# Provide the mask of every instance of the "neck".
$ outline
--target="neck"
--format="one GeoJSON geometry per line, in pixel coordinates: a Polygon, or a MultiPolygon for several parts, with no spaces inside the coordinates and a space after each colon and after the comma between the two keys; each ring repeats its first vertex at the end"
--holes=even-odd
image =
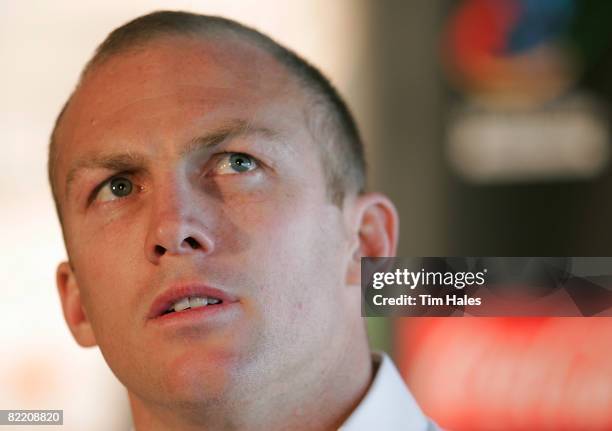
{"type": "Polygon", "coordinates": [[[372,367],[369,350],[366,343],[355,343],[349,346],[348,341],[345,346],[337,346],[335,360],[326,355],[310,361],[310,369],[302,371],[300,379],[291,382],[275,381],[270,384],[270,390],[243,391],[242,398],[227,400],[218,400],[208,405],[183,407],[155,404],[129,393],[130,402],[136,431],[160,431],[164,430],[187,431],[225,431],[247,429],[251,431],[270,431],[291,429],[297,431],[318,431],[337,430],[357,406],[367,391],[372,379],[372,367]]]}

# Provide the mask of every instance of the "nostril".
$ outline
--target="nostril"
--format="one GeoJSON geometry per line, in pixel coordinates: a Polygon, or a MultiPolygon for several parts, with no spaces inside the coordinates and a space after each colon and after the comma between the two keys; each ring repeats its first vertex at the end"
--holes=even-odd
{"type": "Polygon", "coordinates": [[[192,249],[196,249],[200,248],[200,244],[194,238],[190,237],[189,237],[184,240],[191,246],[192,249]]]}
{"type": "Polygon", "coordinates": [[[159,258],[169,253],[173,255],[177,254],[189,253],[188,249],[194,250],[198,250],[203,248],[200,242],[194,238],[190,236],[183,239],[183,240],[180,244],[176,244],[176,248],[174,247],[165,247],[164,245],[156,244],[153,252],[155,257],[159,258]]]}

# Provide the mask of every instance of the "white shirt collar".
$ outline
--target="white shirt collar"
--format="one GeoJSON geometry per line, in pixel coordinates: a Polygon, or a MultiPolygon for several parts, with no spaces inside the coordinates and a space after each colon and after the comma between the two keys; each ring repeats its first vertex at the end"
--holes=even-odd
{"type": "Polygon", "coordinates": [[[362,401],[338,431],[355,431],[378,430],[393,431],[397,430],[424,431],[438,429],[435,424],[428,419],[421,410],[416,401],[408,389],[392,361],[385,353],[372,353],[374,365],[378,364],[378,369],[368,391],[362,401]]]}

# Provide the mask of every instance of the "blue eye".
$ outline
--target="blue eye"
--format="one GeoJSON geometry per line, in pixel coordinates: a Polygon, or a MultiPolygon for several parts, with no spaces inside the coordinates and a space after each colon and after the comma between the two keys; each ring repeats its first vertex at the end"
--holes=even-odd
{"type": "Polygon", "coordinates": [[[226,174],[233,174],[251,171],[257,167],[257,163],[254,158],[244,153],[227,153],[222,155],[223,157],[220,159],[216,168],[216,173],[221,175],[226,174]]]}
{"type": "Polygon", "coordinates": [[[245,154],[239,153],[235,153],[230,155],[230,164],[232,168],[238,172],[244,172],[250,170],[254,163],[251,157],[245,154]]]}
{"type": "Polygon", "coordinates": [[[133,183],[128,179],[124,177],[114,177],[101,186],[97,196],[98,200],[105,201],[109,201],[114,200],[119,198],[123,198],[131,194],[133,190],[133,183]]]}

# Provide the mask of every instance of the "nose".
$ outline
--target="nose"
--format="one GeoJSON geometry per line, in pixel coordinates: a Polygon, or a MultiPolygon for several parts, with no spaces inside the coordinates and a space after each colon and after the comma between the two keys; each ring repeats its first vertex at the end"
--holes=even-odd
{"type": "Polygon", "coordinates": [[[145,253],[150,263],[159,264],[164,256],[177,256],[194,254],[201,255],[210,254],[214,248],[214,241],[205,219],[206,211],[201,210],[198,198],[189,184],[174,181],[169,182],[153,191],[151,202],[149,225],[145,242],[145,253]]]}

